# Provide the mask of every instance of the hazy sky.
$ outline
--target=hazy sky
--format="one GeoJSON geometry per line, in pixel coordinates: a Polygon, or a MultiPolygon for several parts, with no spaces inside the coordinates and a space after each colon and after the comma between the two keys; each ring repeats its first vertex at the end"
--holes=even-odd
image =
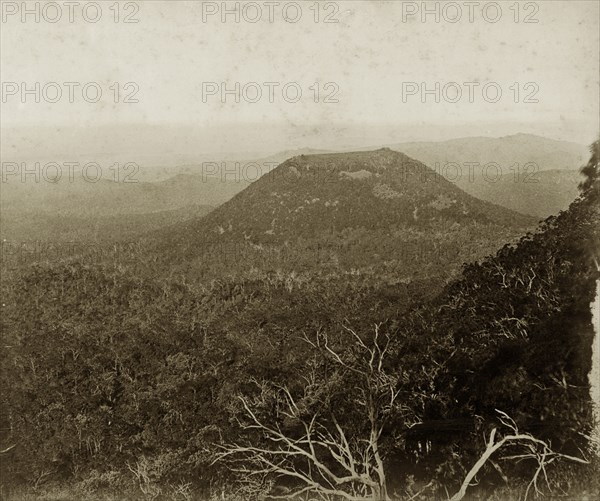
{"type": "MultiPolygon", "coordinates": [[[[131,134],[132,124],[189,127],[204,151],[265,151],[304,146],[332,148],[411,140],[433,140],[472,135],[501,135],[519,132],[531,132],[588,144],[599,130],[599,1],[558,1],[522,2],[517,10],[513,1],[500,1],[501,15],[491,1],[469,7],[468,2],[425,2],[426,7],[441,14],[436,21],[434,12],[422,20],[421,2],[346,1],[321,3],[316,23],[314,1],[300,2],[302,18],[294,23],[283,20],[284,12],[293,19],[300,11],[288,1],[270,7],[262,1],[245,7],[237,23],[233,13],[222,22],[220,11],[203,18],[203,11],[221,10],[221,2],[153,1],[122,3],[117,24],[112,1],[98,2],[103,17],[96,23],[86,21],[81,7],[72,7],[73,23],[69,22],[69,8],[60,2],[62,18],[56,23],[47,22],[58,15],[55,7],[40,13],[39,23],[30,13],[22,23],[22,2],[2,2],[1,48],[3,153],[14,138],[9,132],[14,126],[75,128],[73,148],[78,148],[78,137],[105,125],[131,134]],[[246,86],[247,98],[235,103],[235,96],[206,95],[203,103],[203,89],[215,91],[210,82],[232,89],[255,81],[263,93],[256,103],[255,85],[246,86]],[[38,104],[34,94],[24,95],[10,82],[32,88],[56,81],[63,95],[55,104],[56,85],[46,86],[38,104]],[[92,101],[99,87],[103,95],[97,103],[87,102],[82,95],[82,86],[89,82],[87,97],[92,101]],[[434,91],[438,82],[440,87],[439,103],[434,94],[421,95],[422,85],[434,91]],[[64,82],[75,82],[72,104],[64,82]],[[134,89],[137,103],[121,102],[134,89]],[[263,82],[272,82],[273,102],[269,102],[269,88],[263,82]],[[138,23],[122,23],[127,14],[138,23]],[[456,81],[463,97],[458,98],[456,85],[444,85],[456,81]],[[322,22],[328,13],[337,23],[322,22]],[[115,82],[121,91],[115,104],[115,82]],[[303,98],[292,103],[299,88],[303,98]],[[255,23],[249,22],[260,12],[262,19],[255,23]],[[288,83],[287,93],[284,99],[281,88],[288,83]],[[494,103],[498,88],[503,95],[494,103]]],[[[91,6],[85,13],[92,20],[97,14],[91,6]]],[[[233,10],[237,2],[225,2],[233,10]]]]}

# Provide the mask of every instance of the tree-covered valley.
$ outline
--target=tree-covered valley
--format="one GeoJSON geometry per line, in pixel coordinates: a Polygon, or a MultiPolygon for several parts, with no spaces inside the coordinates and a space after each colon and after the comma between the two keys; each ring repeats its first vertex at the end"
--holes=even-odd
{"type": "MultiPolygon", "coordinates": [[[[90,499],[229,500],[276,499],[427,500],[555,498],[596,499],[600,494],[590,383],[594,330],[590,305],[595,300],[600,240],[598,141],[592,146],[577,197],[566,209],[538,223],[538,218],[473,197],[417,160],[391,149],[293,156],[214,209],[155,222],[127,236],[127,245],[94,240],[95,246],[62,253],[61,241],[51,259],[42,252],[2,252],[1,431],[1,494],[8,499],[90,499]]],[[[107,234],[113,223],[103,222],[107,234]]]]}

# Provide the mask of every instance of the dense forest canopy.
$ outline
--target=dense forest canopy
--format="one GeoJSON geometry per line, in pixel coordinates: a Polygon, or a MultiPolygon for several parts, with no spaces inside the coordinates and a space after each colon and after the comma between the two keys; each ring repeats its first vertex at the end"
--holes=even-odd
{"type": "MultiPolygon", "coordinates": [[[[369,253],[356,229],[337,228],[345,237],[347,268],[318,263],[301,255],[311,249],[313,234],[301,234],[288,260],[225,261],[211,253],[212,272],[192,277],[199,260],[187,260],[194,247],[187,243],[176,273],[165,268],[163,256],[152,254],[174,239],[128,249],[130,260],[112,260],[110,251],[93,260],[71,255],[63,261],[35,264],[3,261],[1,448],[11,447],[2,457],[2,489],[66,482],[75,483],[83,494],[105,489],[153,498],[192,492],[244,499],[302,491],[306,480],[279,471],[295,471],[316,484],[305,493],[327,488],[350,467],[363,471],[352,480],[335,486],[339,495],[414,498],[429,499],[454,490],[486,447],[481,437],[506,422],[551,446],[558,453],[593,461],[588,465],[552,463],[552,481],[538,488],[571,489],[576,483],[590,485],[597,465],[591,458],[589,435],[594,424],[588,382],[594,333],[589,305],[595,297],[600,245],[598,142],[594,144],[579,196],[567,210],[546,219],[538,228],[484,258],[482,254],[454,274],[444,274],[435,265],[423,271],[408,258],[386,267],[383,259],[366,272],[369,253]],[[311,458],[303,454],[270,466],[278,439],[296,444],[328,439],[336,446],[317,445],[311,458]],[[350,465],[359,456],[362,466],[350,465]]],[[[449,244],[461,248],[481,227],[491,233],[505,227],[505,238],[532,221],[505,209],[495,221],[494,210],[455,190],[463,206],[446,205],[443,194],[456,188],[438,184],[432,191],[413,180],[428,205],[420,222],[413,217],[414,202],[394,215],[404,238],[415,238],[453,218],[458,222],[449,244]],[[467,206],[481,221],[477,228],[462,212],[467,206]]],[[[265,180],[196,223],[177,235],[195,238],[201,226],[224,226],[245,212],[249,219],[274,209],[268,205],[249,213],[248,198],[271,204],[263,191],[274,189],[265,180]]],[[[481,470],[475,496],[509,485],[524,492],[535,468],[531,461],[495,460],[481,470]]],[[[262,226],[258,244],[291,237],[262,226]]],[[[284,170],[322,161],[324,154],[284,163],[284,170]]],[[[386,257],[394,253],[393,241],[378,233],[386,257]]],[[[357,191],[350,198],[367,194],[354,179],[342,181],[357,191]]],[[[395,153],[383,151],[376,161],[395,162],[395,153]]],[[[342,200],[340,216],[351,218],[349,201],[342,200]]],[[[335,230],[324,244],[328,253],[337,238],[335,230]]],[[[346,172],[369,169],[349,161],[346,172]]],[[[506,455],[519,455],[516,444],[506,455]]],[[[302,223],[304,214],[289,216],[302,223]]]]}

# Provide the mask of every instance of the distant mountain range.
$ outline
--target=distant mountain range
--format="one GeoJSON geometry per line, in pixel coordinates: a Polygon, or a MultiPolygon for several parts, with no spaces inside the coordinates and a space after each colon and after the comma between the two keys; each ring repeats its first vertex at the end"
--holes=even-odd
{"type": "MultiPolygon", "coordinates": [[[[578,172],[589,156],[586,146],[575,143],[555,140],[529,134],[517,134],[498,138],[480,137],[470,137],[439,142],[414,142],[390,144],[385,146],[419,160],[466,192],[478,198],[539,218],[544,218],[567,208],[577,195],[577,186],[581,179],[578,172]]],[[[277,165],[294,156],[329,153],[334,151],[305,148],[297,150],[286,150],[263,158],[220,162],[215,177],[225,180],[239,182],[240,191],[244,188],[243,181],[254,182],[258,173],[265,175],[277,165]]],[[[184,167],[177,171],[198,175],[204,171],[201,165],[184,167]]]]}
{"type": "Polygon", "coordinates": [[[232,197],[245,184],[223,183],[214,179],[205,179],[200,176],[178,175],[162,182],[152,183],[118,183],[104,179],[94,183],[76,177],[72,182],[64,178],[56,184],[45,182],[36,183],[30,182],[23,183],[12,180],[2,184],[2,192],[0,220],[0,236],[11,241],[109,241],[135,238],[144,232],[208,213],[213,207],[232,197]]]}
{"type": "Polygon", "coordinates": [[[498,138],[484,137],[469,137],[439,142],[410,142],[393,144],[388,147],[403,152],[420,160],[433,168],[436,163],[440,165],[450,162],[454,162],[463,165],[469,162],[475,162],[483,165],[494,162],[506,169],[505,174],[511,173],[510,167],[517,163],[521,165],[531,162],[537,164],[540,170],[577,170],[588,161],[589,153],[587,146],[565,141],[559,141],[539,136],[528,134],[517,134],[498,138]]]}
{"type": "Polygon", "coordinates": [[[544,218],[567,208],[577,195],[577,186],[580,181],[579,169],[589,158],[588,147],[574,143],[554,140],[529,134],[518,134],[499,138],[473,137],[440,142],[399,143],[390,147],[418,159],[471,195],[539,218],[544,218]]]}
{"type": "Polygon", "coordinates": [[[238,185],[221,181],[217,179],[193,175],[179,174],[166,180],[154,183],[146,182],[116,182],[104,179],[97,182],[86,181],[78,176],[72,182],[63,178],[58,183],[42,182],[29,182],[23,183],[11,180],[2,184],[2,209],[23,207],[35,211],[52,211],[58,214],[66,214],[79,215],[89,213],[98,214],[147,213],[179,209],[188,205],[203,205],[216,206],[231,198],[237,192],[251,183],[242,182],[238,185]]]}
{"type": "Polygon", "coordinates": [[[539,172],[528,182],[519,182],[508,176],[502,178],[494,183],[486,182],[458,184],[464,191],[478,198],[542,219],[557,214],[562,210],[566,210],[579,194],[578,186],[582,179],[580,172],[573,170],[549,170],[539,172]]]}
{"type": "MultiPolygon", "coordinates": [[[[139,182],[129,183],[101,180],[95,183],[85,181],[79,176],[72,182],[65,177],[58,183],[34,182],[21,183],[16,176],[2,182],[0,235],[4,238],[22,240],[53,240],[65,238],[106,241],[118,239],[132,239],[143,233],[166,225],[175,224],[207,214],[211,208],[219,206],[253,184],[271,178],[273,169],[291,158],[325,155],[334,152],[306,148],[279,152],[262,158],[218,161],[152,171],[139,176],[139,182]]],[[[577,195],[580,178],[578,170],[587,156],[587,148],[577,144],[524,134],[498,138],[474,137],[440,142],[398,143],[391,147],[424,163],[432,169],[427,175],[433,178],[446,178],[454,186],[475,197],[540,219],[566,208],[577,195]]],[[[351,193],[353,184],[341,183],[351,193]]],[[[305,199],[320,198],[307,192],[305,199]]],[[[360,218],[356,210],[351,216],[360,218]]],[[[410,193],[404,192],[403,197],[410,197],[410,193]]],[[[269,227],[262,230],[277,232],[269,227]]],[[[344,169],[342,160],[338,170],[344,169]]]]}

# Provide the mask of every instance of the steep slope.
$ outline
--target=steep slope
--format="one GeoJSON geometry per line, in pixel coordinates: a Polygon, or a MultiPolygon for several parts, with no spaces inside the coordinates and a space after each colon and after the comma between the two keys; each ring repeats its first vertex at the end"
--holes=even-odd
{"type": "MultiPolygon", "coordinates": [[[[199,258],[217,261],[220,257],[214,246],[228,246],[221,250],[242,258],[247,249],[265,253],[269,250],[285,249],[291,262],[307,267],[321,266],[325,262],[346,268],[372,269],[383,266],[398,270],[423,266],[429,267],[449,263],[448,269],[467,260],[481,257],[503,243],[521,234],[534,224],[534,219],[471,197],[421,163],[401,153],[386,149],[366,152],[302,155],[291,158],[204,218],[168,228],[149,237],[156,240],[159,253],[170,260],[192,261],[199,258]]],[[[273,253],[264,255],[262,266],[276,266],[273,253]]]]}
{"type": "MultiPolygon", "coordinates": [[[[553,446],[576,452],[581,450],[593,424],[589,380],[592,363],[592,345],[595,341],[590,304],[594,301],[599,273],[597,265],[600,242],[600,186],[597,179],[598,163],[594,161],[595,176],[590,176],[590,186],[563,212],[544,221],[535,233],[526,235],[514,246],[507,245],[483,261],[466,266],[460,279],[452,282],[436,300],[415,314],[406,331],[420,342],[435,336],[446,353],[438,353],[435,358],[448,361],[435,382],[436,391],[449,392],[448,405],[431,405],[426,419],[452,419],[458,417],[492,418],[501,409],[515,419],[520,429],[531,431],[538,439],[551,439],[553,446]]],[[[426,346],[421,345],[415,352],[422,354],[426,346]]]]}

